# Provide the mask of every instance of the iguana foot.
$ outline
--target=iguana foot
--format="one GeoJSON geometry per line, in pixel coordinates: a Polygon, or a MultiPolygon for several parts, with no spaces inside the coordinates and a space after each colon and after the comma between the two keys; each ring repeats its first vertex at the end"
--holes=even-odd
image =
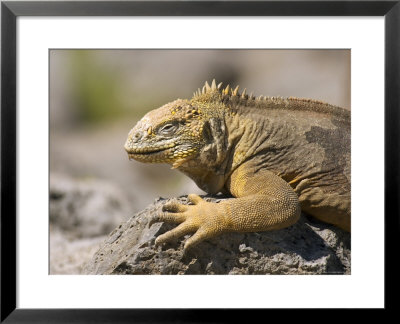
{"type": "Polygon", "coordinates": [[[216,236],[223,232],[225,222],[224,211],[222,205],[215,203],[205,202],[200,196],[193,194],[189,194],[188,199],[193,205],[186,205],[175,202],[170,202],[164,205],[161,212],[150,222],[150,226],[154,222],[159,222],[181,223],[177,227],[157,237],[155,244],[158,245],[176,238],[182,237],[187,234],[195,232],[186,242],[184,246],[185,251],[202,241],[208,238],[216,236]]]}

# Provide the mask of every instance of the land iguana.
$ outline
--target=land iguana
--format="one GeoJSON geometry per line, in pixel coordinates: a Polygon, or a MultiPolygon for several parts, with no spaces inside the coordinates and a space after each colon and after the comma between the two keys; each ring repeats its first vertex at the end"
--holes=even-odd
{"type": "Polygon", "coordinates": [[[191,178],[201,189],[210,194],[225,193],[235,197],[218,203],[205,202],[200,196],[193,194],[187,196],[192,205],[184,205],[172,201],[163,206],[162,210],[152,221],[161,221],[181,224],[156,238],[156,245],[191,233],[195,233],[185,242],[184,251],[203,240],[228,232],[255,232],[281,229],[294,224],[299,218],[301,211],[350,232],[351,201],[350,189],[350,114],[348,110],[318,101],[308,99],[254,96],[246,94],[246,89],[239,94],[239,88],[224,87],[213,80],[211,86],[206,82],[203,88],[196,91],[190,100],[178,99],[146,114],[129,133],[125,146],[129,158],[142,162],[168,163],[191,178]]]}

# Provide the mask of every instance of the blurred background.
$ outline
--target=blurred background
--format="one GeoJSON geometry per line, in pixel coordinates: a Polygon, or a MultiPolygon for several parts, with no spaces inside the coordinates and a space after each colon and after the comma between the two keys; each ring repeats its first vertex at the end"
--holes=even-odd
{"type": "Polygon", "coordinates": [[[50,262],[50,273],[78,273],[77,267],[67,271],[68,265],[55,266],[59,253],[51,253],[64,251],[69,245],[60,241],[54,233],[67,233],[69,243],[83,238],[93,239],[107,234],[124,219],[143,209],[158,197],[172,197],[190,193],[202,193],[191,180],[167,165],[145,164],[129,160],[123,146],[129,131],[145,113],[178,98],[190,98],[197,89],[213,79],[234,86],[239,85],[255,95],[313,98],[350,109],[350,50],[50,50],[50,206],[51,244],[50,259],[54,261],[54,266],[50,262]],[[82,230],[85,226],[92,229],[82,230]]]}

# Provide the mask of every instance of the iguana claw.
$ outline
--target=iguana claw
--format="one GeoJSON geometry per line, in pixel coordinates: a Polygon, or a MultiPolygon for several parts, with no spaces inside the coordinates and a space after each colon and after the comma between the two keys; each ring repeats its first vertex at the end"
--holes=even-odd
{"type": "Polygon", "coordinates": [[[170,202],[164,205],[161,212],[157,214],[156,218],[151,221],[153,223],[157,221],[162,221],[172,223],[181,223],[177,227],[157,237],[155,244],[158,245],[194,232],[195,232],[185,243],[184,250],[187,250],[191,247],[197,244],[203,240],[216,235],[221,232],[220,226],[214,226],[217,223],[216,218],[218,218],[219,204],[206,202],[199,196],[191,193],[188,197],[189,202],[193,205],[187,205],[181,204],[175,201],[170,202]]]}

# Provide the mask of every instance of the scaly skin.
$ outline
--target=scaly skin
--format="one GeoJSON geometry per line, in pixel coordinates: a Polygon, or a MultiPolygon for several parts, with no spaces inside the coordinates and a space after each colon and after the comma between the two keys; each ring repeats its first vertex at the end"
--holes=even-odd
{"type": "Polygon", "coordinates": [[[293,224],[298,220],[301,210],[321,220],[350,231],[350,114],[347,110],[317,101],[307,99],[263,97],[255,98],[228,86],[224,89],[213,81],[211,86],[207,84],[196,92],[191,100],[178,99],[146,114],[129,133],[125,148],[130,158],[141,162],[156,163],[168,163],[193,179],[200,188],[211,194],[221,192],[230,194],[236,198],[217,203],[206,202],[196,195],[190,194],[188,198],[192,205],[184,205],[174,202],[164,205],[163,210],[153,221],[163,221],[181,224],[157,238],[156,245],[189,233],[195,233],[185,244],[185,250],[205,239],[212,237],[224,232],[253,232],[280,229],[293,224]]]}

